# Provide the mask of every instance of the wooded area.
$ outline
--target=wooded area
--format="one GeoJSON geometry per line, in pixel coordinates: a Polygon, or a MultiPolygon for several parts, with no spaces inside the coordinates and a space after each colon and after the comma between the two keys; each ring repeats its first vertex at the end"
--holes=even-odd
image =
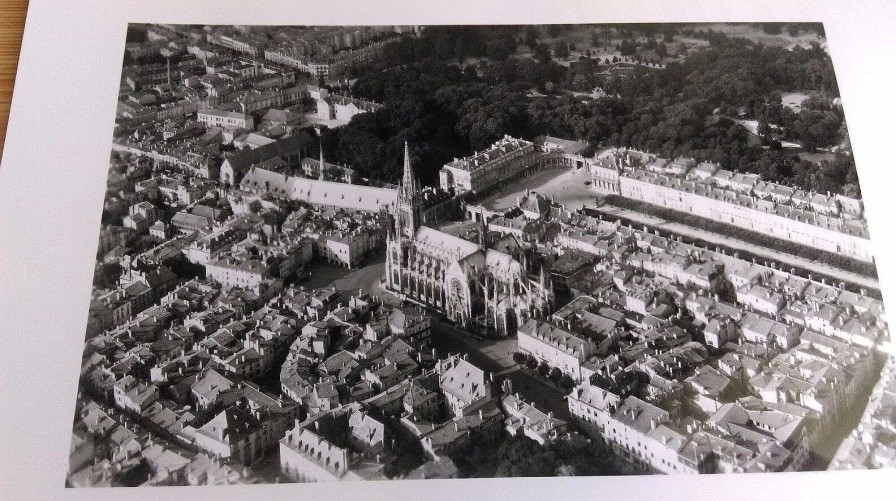
{"type": "MultiPolygon", "coordinates": [[[[800,158],[795,151],[782,148],[778,139],[797,141],[808,151],[837,144],[846,133],[842,110],[832,102],[839,96],[831,59],[821,46],[785,48],[768,46],[714,32],[689,31],[687,35],[708,40],[708,46],[693,51],[681,60],[671,60],[662,68],[632,63],[617,73],[613,62],[584,56],[566,66],[558,62],[557,49],[541,41],[545,31],[563,31],[511,26],[428,26],[420,38],[407,37],[389,46],[379,68],[363,73],[350,89],[352,94],[385,104],[383,110],[355,117],[348,125],[324,133],[324,147],[328,156],[353,166],[362,176],[395,181],[399,178],[404,140],[410,142],[416,170],[426,184],[435,183],[438,171],[445,162],[485,147],[505,134],[530,138],[542,134],[589,141],[593,146],[625,146],[649,151],[665,157],[688,156],[720,163],[725,168],[761,174],[767,180],[791,184],[809,190],[860,195],[854,162],[848,149],[816,164],[800,158]],[[798,113],[781,104],[781,94],[795,89],[811,94],[798,113]],[[732,119],[737,117],[759,121],[758,138],[732,119]],[[571,94],[566,91],[582,91],[600,87],[602,98],[571,94]]],[[[678,28],[649,29],[639,25],[619,29],[637,49],[651,45],[654,53],[678,32],[678,28]],[[643,43],[645,31],[657,38],[643,43]]]]}

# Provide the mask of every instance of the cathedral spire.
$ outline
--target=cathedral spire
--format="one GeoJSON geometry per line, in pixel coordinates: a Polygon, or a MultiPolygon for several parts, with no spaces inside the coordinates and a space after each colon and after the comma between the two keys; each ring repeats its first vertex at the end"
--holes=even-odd
{"type": "Polygon", "coordinates": [[[403,170],[402,187],[405,194],[412,194],[416,192],[416,185],[410,160],[408,141],[404,141],[404,159],[403,170]]]}
{"type": "Polygon", "coordinates": [[[404,163],[402,179],[399,186],[395,220],[396,228],[396,233],[402,233],[404,237],[412,238],[423,219],[422,214],[423,202],[417,181],[414,177],[413,170],[411,165],[408,142],[405,142],[404,149],[404,163]]]}
{"type": "Polygon", "coordinates": [[[324,156],[323,152],[322,137],[319,143],[319,180],[324,181],[325,179],[325,169],[324,156]]]}

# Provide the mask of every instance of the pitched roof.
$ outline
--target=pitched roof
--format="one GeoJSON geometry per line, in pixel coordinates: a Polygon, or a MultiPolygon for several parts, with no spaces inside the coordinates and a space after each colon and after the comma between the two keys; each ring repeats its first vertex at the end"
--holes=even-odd
{"type": "Polygon", "coordinates": [[[486,380],[484,371],[465,360],[460,359],[455,366],[448,369],[443,372],[440,377],[440,385],[441,389],[462,401],[467,403],[471,403],[477,399],[485,396],[485,386],[488,384],[486,380]]]}
{"type": "Polygon", "coordinates": [[[454,261],[458,261],[479,251],[479,246],[474,243],[444,232],[430,228],[422,225],[417,231],[415,235],[415,241],[417,250],[422,253],[437,256],[444,256],[454,261]]]}
{"type": "Polygon", "coordinates": [[[278,122],[286,123],[294,121],[300,120],[301,116],[286,110],[271,108],[265,114],[262,118],[263,121],[278,122]]]}
{"type": "Polygon", "coordinates": [[[657,426],[669,420],[669,413],[662,409],[637,398],[630,396],[623,401],[613,416],[618,421],[644,433],[648,433],[653,430],[657,426]]]}
{"type": "Polygon", "coordinates": [[[237,383],[229,377],[224,375],[211,368],[205,376],[192,385],[191,391],[206,398],[215,398],[218,393],[229,390],[236,387],[237,383]]]}
{"type": "Polygon", "coordinates": [[[583,359],[590,354],[593,344],[590,340],[567,330],[533,318],[531,318],[518,328],[518,334],[522,334],[534,338],[538,339],[558,350],[562,350],[579,358],[583,359]]]}
{"type": "Polygon", "coordinates": [[[333,206],[337,207],[370,212],[377,212],[382,209],[386,209],[394,205],[397,199],[397,190],[388,188],[382,188],[319,180],[287,175],[258,167],[249,169],[241,182],[241,186],[245,189],[263,189],[269,192],[316,205],[333,206]]]}
{"type": "Polygon", "coordinates": [[[289,177],[287,189],[291,199],[302,200],[312,204],[331,206],[374,212],[395,205],[397,198],[397,190],[388,188],[381,188],[326,181],[297,177],[289,177]]]}
{"type": "Polygon", "coordinates": [[[302,149],[310,147],[313,141],[312,137],[308,134],[303,132],[302,133],[284,138],[266,145],[256,148],[242,151],[229,156],[225,160],[234,171],[242,172],[247,170],[253,165],[272,158],[295,153],[302,149]]]}
{"type": "Polygon", "coordinates": [[[246,411],[234,405],[229,407],[220,413],[202,427],[197,430],[197,432],[223,442],[234,443],[252,434],[261,427],[261,423],[246,411]]]}

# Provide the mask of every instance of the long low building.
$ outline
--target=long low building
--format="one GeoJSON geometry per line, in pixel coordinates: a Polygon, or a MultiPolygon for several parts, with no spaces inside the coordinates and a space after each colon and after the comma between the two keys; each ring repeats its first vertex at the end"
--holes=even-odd
{"type": "Polygon", "coordinates": [[[221,127],[229,129],[254,129],[254,121],[251,115],[244,113],[214,109],[200,109],[197,113],[197,120],[209,127],[221,127]]]}
{"type": "Polygon", "coordinates": [[[396,189],[356,185],[292,176],[252,166],[243,178],[240,185],[243,190],[258,194],[270,194],[277,197],[300,201],[320,206],[375,212],[382,210],[388,210],[395,206],[397,199],[396,189]]]}
{"type": "Polygon", "coordinates": [[[622,196],[706,218],[815,248],[869,262],[873,261],[870,243],[863,220],[848,221],[838,216],[809,211],[720,188],[703,187],[696,183],[634,170],[630,175],[622,175],[619,179],[619,192],[622,196]]]}
{"type": "Polygon", "coordinates": [[[863,216],[861,201],[847,197],[803,192],[790,187],[761,181],[757,175],[737,173],[720,169],[718,165],[705,162],[697,165],[693,159],[666,160],[642,152],[616,150],[602,157],[588,160],[588,165],[592,175],[592,187],[598,191],[612,194],[743,228],[759,233],[867,262],[874,260],[866,222],[863,216]]]}

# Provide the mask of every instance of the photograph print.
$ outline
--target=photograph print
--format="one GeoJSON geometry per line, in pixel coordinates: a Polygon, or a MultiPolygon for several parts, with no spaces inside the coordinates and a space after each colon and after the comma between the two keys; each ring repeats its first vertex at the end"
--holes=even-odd
{"type": "Polygon", "coordinates": [[[68,487],[158,486],[489,477],[744,473],[888,468],[896,465],[896,372],[859,182],[827,39],[821,23],[399,26],[227,26],[131,24],[127,31],[100,231],[66,481],[68,487]]]}

